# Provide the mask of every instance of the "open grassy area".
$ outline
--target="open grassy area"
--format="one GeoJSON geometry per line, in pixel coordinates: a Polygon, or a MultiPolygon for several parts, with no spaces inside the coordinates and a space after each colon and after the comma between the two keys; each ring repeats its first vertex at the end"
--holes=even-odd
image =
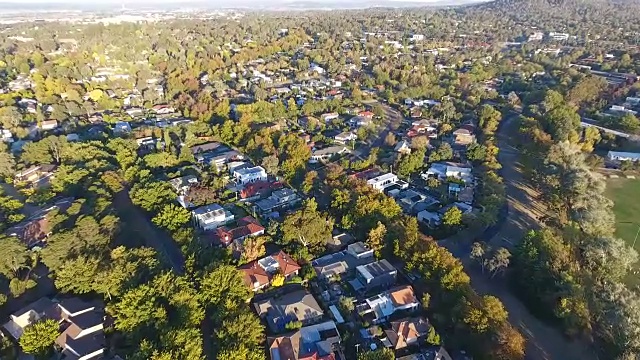
{"type": "MultiPolygon", "coordinates": [[[[607,184],[606,194],[614,203],[614,211],[616,218],[616,236],[622,239],[631,246],[634,242],[640,223],[640,180],[634,179],[618,178],[620,179],[608,179],[607,184]]],[[[627,274],[626,281],[627,285],[636,288],[640,288],[640,263],[637,263],[635,268],[627,274]]],[[[640,236],[635,245],[635,249],[640,253],[640,236]]]]}
{"type": "MultiPolygon", "coordinates": [[[[618,178],[620,179],[608,179],[606,194],[614,203],[614,211],[616,218],[616,235],[621,238],[631,246],[633,243],[640,224],[640,180],[634,179],[618,178]]],[[[640,238],[635,245],[635,249],[640,252],[640,238]]]]}

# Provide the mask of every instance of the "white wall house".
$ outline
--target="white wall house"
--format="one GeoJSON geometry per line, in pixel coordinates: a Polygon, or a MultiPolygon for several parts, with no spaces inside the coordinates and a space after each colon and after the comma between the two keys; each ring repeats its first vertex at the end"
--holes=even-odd
{"type": "Polygon", "coordinates": [[[243,185],[254,182],[259,181],[263,181],[267,180],[267,175],[266,171],[263,167],[259,166],[243,168],[238,169],[233,172],[233,176],[237,183],[243,185]]]}
{"type": "Polygon", "coordinates": [[[461,164],[445,163],[434,163],[426,172],[421,175],[422,178],[426,180],[429,178],[436,178],[440,180],[445,180],[450,177],[456,178],[462,180],[466,183],[469,183],[473,180],[472,169],[461,164]]]}
{"type": "Polygon", "coordinates": [[[231,221],[234,219],[234,215],[217,204],[212,204],[200,207],[192,211],[192,217],[195,225],[205,231],[213,230],[231,221]]]}
{"type": "Polygon", "coordinates": [[[609,151],[607,155],[608,159],[612,161],[635,161],[633,162],[640,160],[640,153],[625,152],[621,152],[609,151]]]}
{"type": "Polygon", "coordinates": [[[408,183],[401,180],[395,174],[391,173],[386,173],[373,178],[367,180],[367,184],[371,186],[375,189],[381,191],[389,187],[397,184],[400,188],[404,188],[408,187],[408,183]]]}

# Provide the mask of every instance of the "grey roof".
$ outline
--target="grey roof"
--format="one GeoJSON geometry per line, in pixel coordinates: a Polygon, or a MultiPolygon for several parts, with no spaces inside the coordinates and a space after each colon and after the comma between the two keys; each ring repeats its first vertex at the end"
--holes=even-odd
{"type": "Polygon", "coordinates": [[[268,324],[274,332],[283,331],[286,323],[294,320],[301,321],[308,321],[322,317],[324,313],[322,309],[313,296],[305,290],[300,290],[291,292],[278,297],[274,297],[254,303],[254,307],[258,316],[266,318],[268,324]]]}

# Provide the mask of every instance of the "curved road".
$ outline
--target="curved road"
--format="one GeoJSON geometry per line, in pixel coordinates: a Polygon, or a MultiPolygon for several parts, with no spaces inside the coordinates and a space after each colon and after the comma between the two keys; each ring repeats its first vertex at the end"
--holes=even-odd
{"type": "MultiPolygon", "coordinates": [[[[472,287],[481,295],[493,295],[500,299],[509,313],[509,319],[512,325],[516,326],[527,340],[526,359],[535,360],[595,360],[594,351],[590,350],[590,344],[582,341],[570,341],[557,329],[548,325],[532,315],[521,301],[514,295],[504,279],[500,278],[491,279],[480,271],[475,263],[469,259],[469,243],[474,240],[467,237],[466,244],[462,245],[460,238],[444,240],[438,243],[446,247],[462,260],[466,271],[471,278],[472,287]]],[[[497,230],[491,229],[483,234],[491,239],[482,239],[495,247],[511,248],[519,242],[527,231],[541,228],[538,220],[546,210],[536,199],[537,193],[523,181],[519,160],[519,151],[510,145],[510,135],[516,125],[517,114],[504,119],[497,135],[499,149],[498,160],[503,167],[501,171],[505,183],[508,209],[506,217],[497,230]]]]}

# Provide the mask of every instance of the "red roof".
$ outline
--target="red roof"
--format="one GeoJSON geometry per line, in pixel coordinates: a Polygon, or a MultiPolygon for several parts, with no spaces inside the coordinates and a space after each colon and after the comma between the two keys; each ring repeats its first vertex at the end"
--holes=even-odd
{"type": "Polygon", "coordinates": [[[265,190],[269,190],[278,189],[282,187],[282,183],[278,182],[271,183],[267,181],[258,181],[256,182],[247,184],[241,191],[241,195],[242,199],[251,197],[262,194],[265,190]]]}
{"type": "Polygon", "coordinates": [[[214,239],[226,246],[230,245],[233,241],[251,236],[256,236],[264,232],[265,228],[261,226],[257,220],[252,217],[248,216],[237,220],[237,228],[230,229],[224,226],[217,229],[214,235],[214,239]]]}
{"type": "Polygon", "coordinates": [[[359,116],[366,117],[373,117],[375,114],[373,112],[369,111],[362,111],[358,113],[359,116]]]}
{"type": "MultiPolygon", "coordinates": [[[[243,278],[246,284],[252,289],[263,286],[270,283],[271,279],[275,273],[267,273],[263,267],[259,264],[260,259],[238,267],[239,270],[243,272],[243,278]]],[[[280,273],[286,277],[296,273],[301,268],[299,264],[293,260],[290,256],[282,251],[268,256],[278,263],[278,273],[280,273]]]]}

